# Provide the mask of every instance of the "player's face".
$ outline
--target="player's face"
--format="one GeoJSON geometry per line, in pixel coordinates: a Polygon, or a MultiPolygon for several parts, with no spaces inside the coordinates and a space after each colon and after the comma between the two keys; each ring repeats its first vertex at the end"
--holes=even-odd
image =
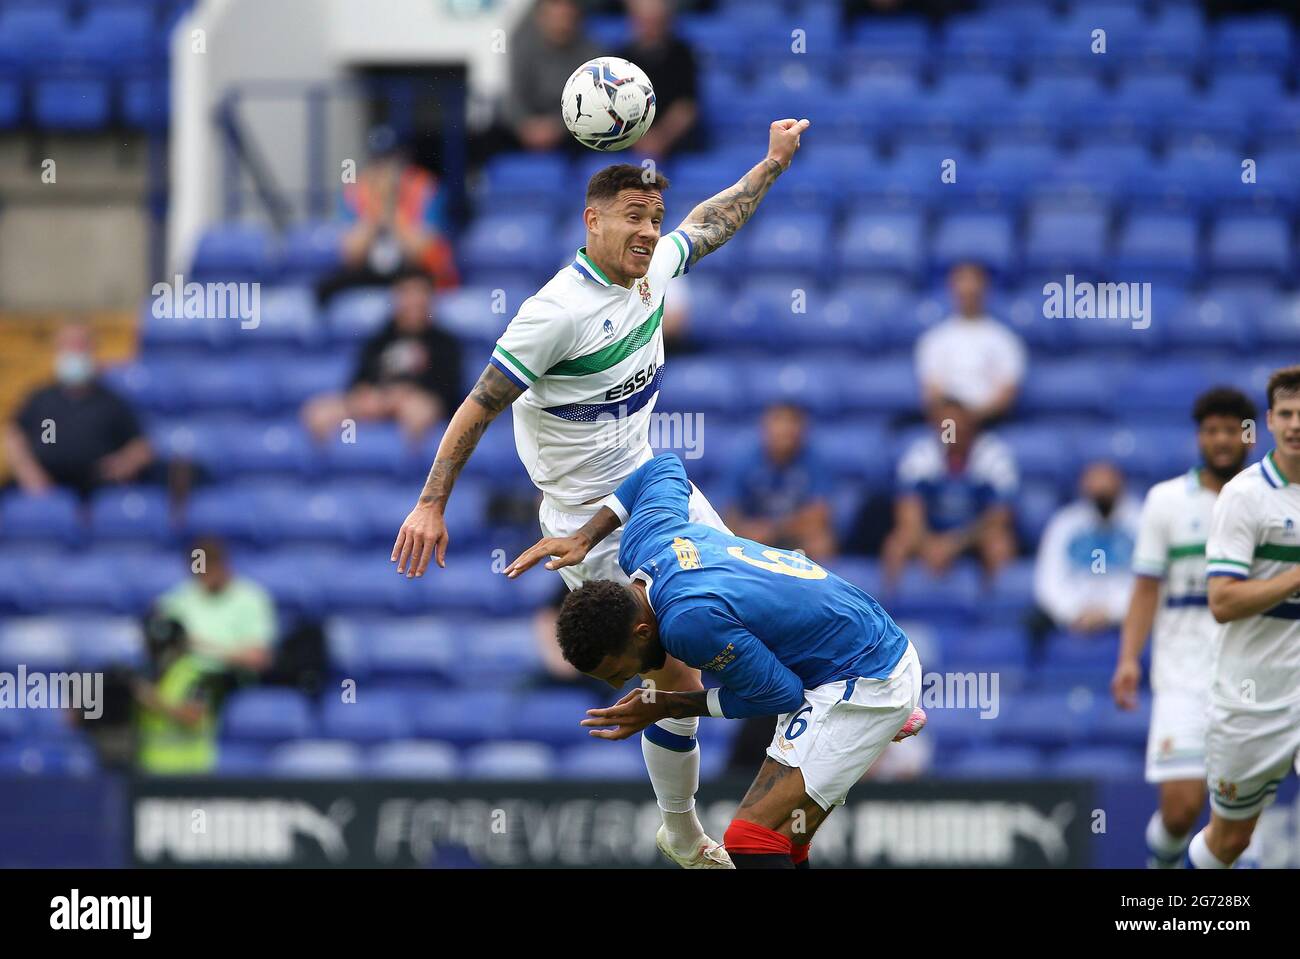
{"type": "Polygon", "coordinates": [[[1284,454],[1290,457],[1300,456],[1300,393],[1285,394],[1278,390],[1272,407],[1267,413],[1267,424],[1277,446],[1284,454]]]}
{"type": "Polygon", "coordinates": [[[1198,445],[1203,461],[1214,472],[1227,477],[1239,471],[1247,456],[1248,448],[1244,438],[1245,433],[1241,420],[1231,415],[1213,415],[1205,417],[1198,429],[1198,445]]]}
{"type": "Polygon", "coordinates": [[[634,678],[646,672],[662,668],[666,660],[666,653],[658,642],[651,636],[647,625],[638,624],[621,653],[607,655],[588,675],[606,682],[616,689],[620,689],[634,678]]]}
{"type": "Polygon", "coordinates": [[[623,277],[634,278],[644,276],[648,272],[651,258],[659,240],[664,208],[661,196],[653,190],[624,190],[600,212],[592,238],[596,242],[601,260],[623,277]]]}

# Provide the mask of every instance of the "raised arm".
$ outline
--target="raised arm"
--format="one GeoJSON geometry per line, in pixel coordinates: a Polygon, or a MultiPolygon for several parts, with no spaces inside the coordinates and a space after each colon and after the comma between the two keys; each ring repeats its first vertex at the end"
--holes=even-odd
{"type": "Polygon", "coordinates": [[[445,556],[448,538],[444,517],[444,511],[456,479],[491,422],[524,391],[490,363],[484,370],[470,394],[461,404],[452,418],[440,442],[435,458],[417,503],[400,528],[389,560],[396,562],[399,574],[405,572],[408,578],[423,575],[433,555],[440,567],[445,567],[445,556]]]}
{"type": "Polygon", "coordinates": [[[788,168],[799,146],[800,136],[810,125],[808,120],[785,119],[772,122],[770,129],[768,155],[735,184],[696,206],[679,227],[691,240],[690,265],[725,244],[750,217],[777,178],[788,168]]]}

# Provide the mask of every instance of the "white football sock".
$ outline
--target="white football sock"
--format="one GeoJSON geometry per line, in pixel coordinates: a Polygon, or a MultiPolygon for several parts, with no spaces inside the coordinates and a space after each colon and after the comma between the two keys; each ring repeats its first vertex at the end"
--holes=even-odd
{"type": "Polygon", "coordinates": [[[1183,855],[1190,841],[1190,833],[1182,836],[1176,836],[1169,832],[1163,821],[1160,811],[1156,811],[1150,819],[1145,833],[1147,849],[1151,857],[1150,865],[1154,868],[1176,868],[1182,864],[1183,855]]]}
{"type": "Polygon", "coordinates": [[[668,839],[675,851],[690,852],[705,834],[695,811],[695,795],[699,784],[700,750],[695,734],[698,728],[698,717],[681,719],[663,719],[645,730],[642,737],[642,752],[664,821],[668,839]]]}
{"type": "Polygon", "coordinates": [[[1227,869],[1231,867],[1231,863],[1225,863],[1218,859],[1209,849],[1205,839],[1205,830],[1200,830],[1192,840],[1188,849],[1188,859],[1193,869],[1227,869]]]}

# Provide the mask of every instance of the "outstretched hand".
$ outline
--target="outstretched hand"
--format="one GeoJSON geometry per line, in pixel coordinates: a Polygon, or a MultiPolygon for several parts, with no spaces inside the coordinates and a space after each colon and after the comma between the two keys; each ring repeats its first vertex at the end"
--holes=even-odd
{"type": "Polygon", "coordinates": [[[663,696],[657,696],[653,689],[639,688],[631,691],[612,707],[587,709],[588,718],[581,721],[580,725],[589,727],[590,736],[610,740],[622,740],[634,735],[667,715],[663,696]]]}
{"type": "Polygon", "coordinates": [[[545,564],[545,569],[554,570],[579,564],[584,560],[591,546],[586,537],[578,534],[567,537],[550,537],[544,538],[524,552],[505,568],[506,578],[514,578],[535,565],[542,559],[548,556],[555,557],[545,564]]]}

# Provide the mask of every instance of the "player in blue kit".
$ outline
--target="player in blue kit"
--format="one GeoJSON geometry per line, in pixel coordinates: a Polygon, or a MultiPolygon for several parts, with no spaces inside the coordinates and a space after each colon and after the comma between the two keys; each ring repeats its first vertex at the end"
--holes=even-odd
{"type": "Polygon", "coordinates": [[[565,598],[556,628],[563,656],[578,669],[617,688],[671,656],[713,674],[722,686],[692,693],[637,688],[610,708],[589,710],[583,723],[598,738],[623,739],[666,717],[709,716],[734,719],[764,715],[779,716],[767,757],[723,839],[735,867],[790,868],[807,864],[808,844],[818,826],[891,741],[917,733],[926,720],[920,708],[921,670],[916,651],[903,632],[871,596],[797,553],[782,551],[688,520],[691,486],[680,460],[670,454],[650,460],[627,478],[583,527],[568,537],[542,539],[506,568],[511,579],[549,555],[548,570],[579,564],[591,548],[624,523],[618,560],[630,584],[592,579],[565,598]]]}

